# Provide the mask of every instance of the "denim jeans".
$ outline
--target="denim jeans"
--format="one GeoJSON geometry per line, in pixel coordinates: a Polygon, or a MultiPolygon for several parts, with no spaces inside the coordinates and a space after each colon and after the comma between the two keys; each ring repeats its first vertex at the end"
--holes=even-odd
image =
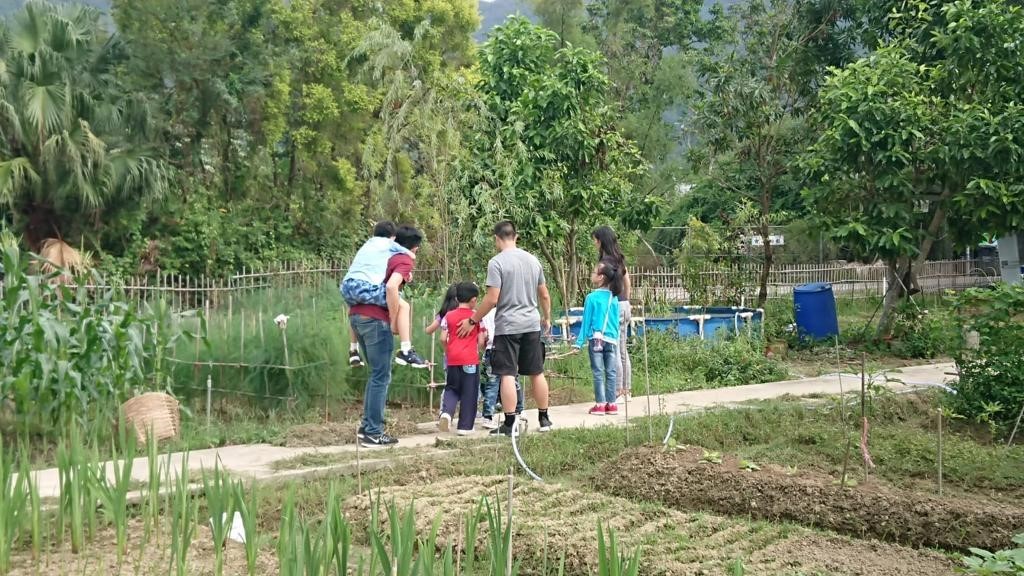
{"type": "Polygon", "coordinates": [[[394,347],[394,338],[389,323],[361,315],[351,315],[350,324],[356,335],[359,344],[365,354],[370,373],[364,394],[364,410],[361,424],[367,436],[376,436],[384,432],[384,411],[389,387],[391,382],[392,358],[394,347]]]}
{"type": "MultiPolygon", "coordinates": [[[[482,415],[486,418],[493,416],[500,389],[500,378],[491,371],[490,361],[492,349],[485,350],[484,361],[484,374],[481,380],[481,395],[483,399],[482,415]]],[[[516,413],[521,414],[524,408],[524,392],[521,383],[521,378],[516,379],[517,400],[516,413]]]]}
{"type": "Polygon", "coordinates": [[[588,349],[593,376],[595,400],[597,404],[615,403],[616,399],[617,377],[617,369],[619,362],[619,355],[618,348],[614,343],[602,342],[602,350],[594,351],[594,343],[592,339],[588,344],[588,349]]]}

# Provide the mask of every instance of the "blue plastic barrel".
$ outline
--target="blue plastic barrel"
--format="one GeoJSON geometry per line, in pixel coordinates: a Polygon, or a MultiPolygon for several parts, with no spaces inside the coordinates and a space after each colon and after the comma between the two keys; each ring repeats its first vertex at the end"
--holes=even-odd
{"type": "Polygon", "coordinates": [[[797,330],[800,337],[815,340],[831,338],[839,334],[838,321],[834,295],[830,284],[822,282],[798,285],[794,289],[794,311],[797,330]]]}

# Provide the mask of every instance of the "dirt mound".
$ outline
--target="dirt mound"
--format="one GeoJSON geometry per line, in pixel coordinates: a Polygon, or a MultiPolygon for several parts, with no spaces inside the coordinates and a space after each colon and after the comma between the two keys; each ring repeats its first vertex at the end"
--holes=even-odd
{"type": "MultiPolygon", "coordinates": [[[[594,574],[597,569],[597,523],[613,526],[626,550],[642,549],[642,575],[702,575],[734,573],[730,565],[740,562],[746,575],[813,573],[856,576],[938,575],[954,573],[952,561],[934,552],[913,550],[886,543],[854,541],[844,537],[820,535],[799,527],[724,518],[707,514],[678,512],[655,505],[637,503],[592,492],[584,492],[553,484],[541,484],[518,480],[515,490],[514,547],[524,575],[541,573],[542,565],[555,566],[564,554],[567,574],[594,574]]],[[[413,502],[419,531],[428,531],[436,517],[440,519],[439,541],[461,546],[461,524],[483,497],[500,502],[504,510],[507,496],[507,477],[462,477],[445,480],[374,489],[373,498],[379,493],[385,503],[394,501],[402,512],[413,502]]],[[[348,500],[345,513],[357,524],[365,523],[370,515],[371,499],[365,495],[348,500]]],[[[487,523],[480,523],[476,547],[479,553],[486,551],[487,523]]]]}
{"type": "Polygon", "coordinates": [[[1024,508],[1004,504],[945,499],[897,489],[874,480],[870,484],[843,489],[831,477],[813,472],[790,474],[780,468],[767,466],[758,471],[740,470],[736,459],[727,457],[720,465],[704,461],[702,451],[696,447],[667,452],[651,448],[626,453],[601,472],[602,487],[617,496],[657,501],[680,510],[705,510],[774,521],[783,520],[860,537],[871,537],[907,545],[937,547],[953,550],[975,547],[998,549],[1008,547],[1013,535],[1024,530],[1024,508]]]}

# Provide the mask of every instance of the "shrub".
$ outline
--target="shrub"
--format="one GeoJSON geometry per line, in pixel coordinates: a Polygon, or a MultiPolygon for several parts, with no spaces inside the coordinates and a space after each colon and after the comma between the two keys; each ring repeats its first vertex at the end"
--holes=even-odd
{"type": "Polygon", "coordinates": [[[938,309],[934,310],[920,309],[910,304],[906,304],[896,311],[894,316],[892,352],[897,356],[903,358],[933,358],[954,353],[960,335],[953,315],[948,309],[938,309]]]}
{"type": "Polygon", "coordinates": [[[1024,403],[1024,287],[1001,284],[992,289],[973,289],[966,291],[955,299],[954,306],[957,316],[965,320],[964,329],[954,356],[960,372],[959,382],[955,386],[956,394],[947,397],[947,403],[955,413],[989,424],[995,432],[1006,429],[1013,424],[1024,403]],[[977,333],[977,343],[968,343],[966,334],[977,333]]]}
{"type": "MultiPolygon", "coordinates": [[[[788,371],[782,363],[765,357],[763,340],[757,338],[739,337],[719,340],[679,339],[671,335],[650,331],[648,344],[649,364],[652,377],[652,392],[670,392],[768,382],[782,380],[788,378],[788,371]]],[[[634,380],[642,364],[640,359],[634,355],[634,380]]]]}

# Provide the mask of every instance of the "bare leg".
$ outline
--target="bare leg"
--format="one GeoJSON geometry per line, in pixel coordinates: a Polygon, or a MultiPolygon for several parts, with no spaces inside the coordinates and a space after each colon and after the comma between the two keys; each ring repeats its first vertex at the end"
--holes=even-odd
{"type": "Polygon", "coordinates": [[[411,308],[408,302],[403,299],[399,299],[399,311],[397,319],[397,332],[402,343],[411,342],[411,308]]]}
{"type": "MultiPolygon", "coordinates": [[[[549,406],[549,387],[546,377],[543,373],[535,376],[530,376],[532,392],[535,401],[539,410],[547,410],[549,406]]],[[[512,391],[515,392],[514,387],[514,380],[513,382],[512,391]]],[[[515,398],[513,394],[513,403],[515,398]]],[[[504,404],[504,395],[503,402],[504,404]]]]}
{"type": "Polygon", "coordinates": [[[500,381],[500,394],[502,407],[505,412],[510,414],[514,412],[514,408],[517,404],[516,378],[513,376],[501,376],[500,381]],[[513,407],[512,411],[508,411],[508,407],[513,407]]]}

